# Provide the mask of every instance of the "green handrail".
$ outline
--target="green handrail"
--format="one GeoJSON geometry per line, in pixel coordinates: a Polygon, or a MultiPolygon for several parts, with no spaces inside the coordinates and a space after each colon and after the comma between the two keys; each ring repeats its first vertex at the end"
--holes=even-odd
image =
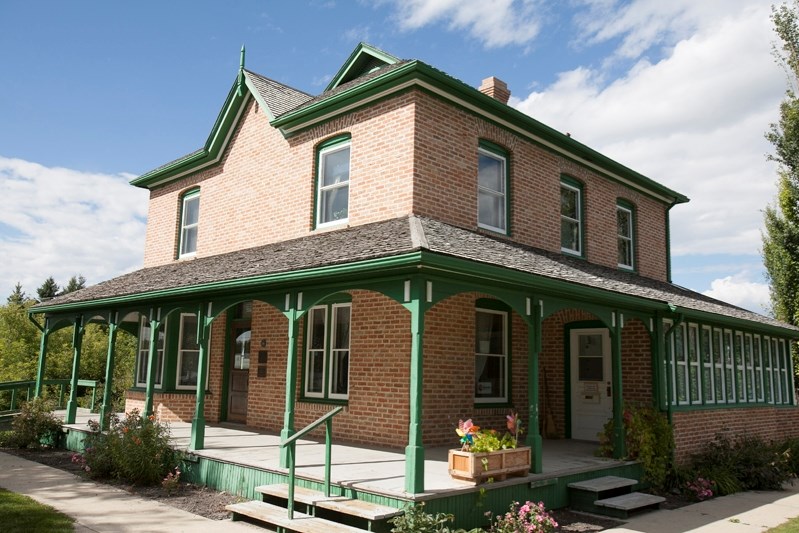
{"type": "Polygon", "coordinates": [[[339,406],[324,415],[301,430],[280,443],[281,448],[288,446],[288,462],[289,468],[288,499],[287,503],[288,513],[288,518],[293,520],[294,504],[295,480],[295,461],[296,441],[300,438],[320,425],[324,422],[326,427],[325,444],[325,496],[330,498],[331,453],[332,427],[332,418],[339,413],[344,410],[344,406],[339,406]]]}
{"type": "MultiPolygon", "coordinates": [[[[6,391],[10,391],[11,399],[9,410],[3,412],[6,414],[13,414],[19,411],[18,404],[23,395],[25,401],[32,398],[36,383],[36,380],[23,380],[19,381],[0,382],[0,394],[6,391]],[[24,396],[21,391],[25,391],[24,396]]],[[[59,390],[57,408],[63,408],[66,387],[70,384],[71,379],[49,379],[42,382],[43,385],[53,385],[58,386],[59,390]]],[[[96,394],[99,381],[95,380],[78,380],[78,386],[92,388],[92,398],[90,408],[93,412],[96,402],[96,394]]]]}

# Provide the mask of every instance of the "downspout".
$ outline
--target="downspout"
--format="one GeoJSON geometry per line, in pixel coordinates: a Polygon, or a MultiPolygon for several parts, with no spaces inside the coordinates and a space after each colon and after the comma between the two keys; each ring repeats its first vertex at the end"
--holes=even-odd
{"type": "Polygon", "coordinates": [[[666,241],[666,278],[668,283],[672,283],[672,275],[670,241],[670,210],[677,204],[676,200],[673,200],[666,210],[665,217],[666,241]]]}

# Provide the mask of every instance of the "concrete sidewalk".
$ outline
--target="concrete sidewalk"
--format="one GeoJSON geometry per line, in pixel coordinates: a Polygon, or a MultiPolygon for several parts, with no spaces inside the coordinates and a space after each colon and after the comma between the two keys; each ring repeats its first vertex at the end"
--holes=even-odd
{"type": "Polygon", "coordinates": [[[606,530],[609,533],[681,533],[690,532],[713,533],[761,533],[799,515],[799,483],[795,479],[793,485],[785,484],[785,491],[750,491],[717,498],[672,510],[663,510],[642,514],[631,519],[622,527],[606,530]]]}
{"type": "Polygon", "coordinates": [[[140,498],[118,488],[85,480],[73,474],[12,455],[0,452],[0,486],[10,491],[28,496],[74,518],[76,532],[132,532],[176,533],[180,532],[203,533],[235,532],[252,533],[266,530],[241,522],[211,520],[152,500],[140,498]]]}

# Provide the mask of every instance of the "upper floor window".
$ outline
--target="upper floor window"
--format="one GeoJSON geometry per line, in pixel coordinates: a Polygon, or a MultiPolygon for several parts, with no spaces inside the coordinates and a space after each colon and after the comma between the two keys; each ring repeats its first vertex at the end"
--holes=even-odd
{"type": "Polygon", "coordinates": [[[344,400],[348,399],[348,388],[350,345],[351,303],[335,303],[312,307],[307,316],[307,332],[304,393],[306,397],[344,400]]]}
{"type": "Polygon", "coordinates": [[[580,183],[575,180],[564,177],[561,182],[560,191],[561,233],[561,250],[568,253],[579,255],[583,255],[582,239],[582,188],[580,183]]]}
{"type": "Polygon", "coordinates": [[[316,210],[316,227],[336,223],[342,223],[348,220],[348,206],[350,171],[350,157],[351,143],[349,137],[334,139],[323,144],[318,151],[318,168],[316,210]]]}
{"type": "Polygon", "coordinates": [[[478,226],[487,229],[507,234],[507,190],[508,172],[507,157],[501,149],[495,145],[482,141],[478,150],[478,226]]]}
{"type": "Polygon", "coordinates": [[[180,240],[179,247],[179,257],[185,257],[194,255],[197,250],[197,245],[199,214],[200,191],[198,189],[186,193],[183,197],[181,211],[180,240]]]}
{"type": "Polygon", "coordinates": [[[634,269],[634,215],[632,206],[624,202],[618,202],[616,211],[617,225],[618,259],[618,266],[625,269],[634,269]]]}
{"type": "Polygon", "coordinates": [[[475,394],[474,399],[476,403],[503,403],[508,401],[508,369],[509,349],[508,312],[499,310],[477,307],[476,311],[475,334],[475,394]]]}
{"type": "MultiPolygon", "coordinates": [[[[146,317],[142,317],[140,325],[139,336],[139,347],[137,355],[136,370],[136,386],[145,387],[146,385],[150,359],[150,346],[151,330],[150,323],[146,317]]],[[[166,329],[164,323],[159,327],[156,345],[156,356],[154,382],[155,388],[161,388],[164,362],[164,349],[166,329]]]]}

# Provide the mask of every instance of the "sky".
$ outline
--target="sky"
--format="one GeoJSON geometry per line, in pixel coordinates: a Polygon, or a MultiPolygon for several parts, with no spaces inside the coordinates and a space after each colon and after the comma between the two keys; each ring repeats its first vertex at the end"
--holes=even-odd
{"type": "Polygon", "coordinates": [[[671,209],[672,278],[675,283],[757,312],[769,314],[768,286],[761,257],[764,208],[775,200],[777,168],[766,156],[773,151],[763,135],[778,118],[778,108],[787,88],[786,74],[775,62],[771,50],[777,39],[770,18],[770,0],[561,0],[315,0],[281,1],[141,0],[136,2],[4,0],[0,3],[0,256],[0,303],[19,282],[29,296],[50,275],[61,285],[80,273],[90,285],[142,267],[148,192],[128,185],[130,179],[203,146],[237,73],[242,45],[246,46],[246,68],[303,91],[318,95],[361,40],[403,59],[419,59],[475,87],[489,75],[506,81],[512,93],[510,105],[692,199],[671,209]]]}

